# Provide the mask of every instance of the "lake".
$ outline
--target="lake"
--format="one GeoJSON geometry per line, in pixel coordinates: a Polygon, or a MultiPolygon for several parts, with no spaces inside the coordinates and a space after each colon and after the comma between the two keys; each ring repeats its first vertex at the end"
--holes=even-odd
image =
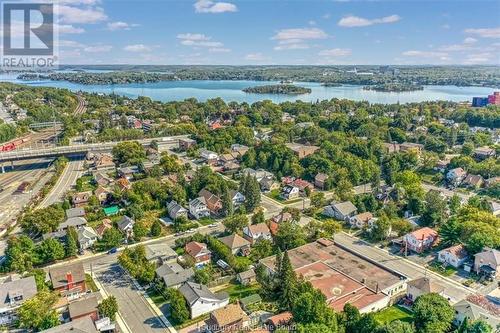
{"type": "Polygon", "coordinates": [[[296,85],[312,89],[311,94],[295,95],[252,94],[243,92],[243,88],[260,85],[274,84],[278,82],[248,81],[225,81],[203,80],[181,81],[169,81],[153,83],[144,83],[113,85],[89,85],[77,84],[64,81],[22,81],[16,79],[17,74],[0,74],[0,81],[12,82],[34,86],[45,86],[69,89],[73,91],[82,91],[109,94],[113,93],[133,98],[140,96],[146,96],[158,101],[171,101],[182,100],[193,97],[200,101],[204,101],[211,98],[219,97],[228,102],[232,101],[253,103],[254,102],[268,99],[276,103],[295,100],[310,101],[322,100],[335,98],[386,104],[444,100],[459,102],[470,101],[475,96],[486,96],[492,93],[496,88],[483,87],[425,86],[424,90],[409,92],[381,92],[365,90],[360,85],[344,85],[337,87],[324,87],[320,83],[302,82],[295,82],[296,85]]]}

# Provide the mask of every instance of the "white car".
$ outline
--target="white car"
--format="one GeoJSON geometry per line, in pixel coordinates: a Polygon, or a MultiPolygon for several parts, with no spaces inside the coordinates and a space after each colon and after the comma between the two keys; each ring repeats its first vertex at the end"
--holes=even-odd
{"type": "Polygon", "coordinates": [[[213,224],[209,224],[208,227],[211,228],[217,227],[217,224],[215,223],[211,223],[213,224]]]}

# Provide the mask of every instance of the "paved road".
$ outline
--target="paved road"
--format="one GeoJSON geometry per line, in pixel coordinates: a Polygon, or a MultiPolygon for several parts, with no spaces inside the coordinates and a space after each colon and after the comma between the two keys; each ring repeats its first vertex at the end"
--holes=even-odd
{"type": "Polygon", "coordinates": [[[424,276],[428,276],[444,287],[446,296],[450,298],[450,303],[455,303],[463,299],[470,294],[475,293],[474,289],[468,288],[449,278],[444,277],[429,270],[409,260],[399,256],[395,256],[390,254],[385,250],[375,247],[357,238],[342,232],[335,235],[334,240],[337,244],[344,246],[385,266],[401,273],[411,279],[419,278],[424,276]]]}
{"type": "Polygon", "coordinates": [[[81,177],[84,172],[83,168],[84,160],[76,158],[72,158],[67,164],[63,172],[60,176],[58,180],[50,192],[39,205],[38,208],[44,208],[49,206],[57,202],[61,202],[67,192],[76,184],[76,180],[81,177]]]}

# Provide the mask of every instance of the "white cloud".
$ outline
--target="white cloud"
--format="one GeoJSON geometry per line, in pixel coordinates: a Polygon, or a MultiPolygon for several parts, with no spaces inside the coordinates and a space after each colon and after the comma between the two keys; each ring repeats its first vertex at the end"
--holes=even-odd
{"type": "Polygon", "coordinates": [[[480,28],[474,29],[476,28],[465,29],[465,33],[469,34],[476,35],[483,38],[500,38],[500,27],[496,28],[480,28]]]}
{"type": "Polygon", "coordinates": [[[115,21],[117,22],[111,22],[107,23],[107,29],[111,31],[124,30],[129,30],[133,27],[136,27],[140,25],[136,24],[130,24],[125,22],[119,21],[115,21]]]}
{"type": "Polygon", "coordinates": [[[212,38],[203,34],[197,33],[185,33],[183,34],[178,34],[177,37],[178,39],[196,41],[207,41],[211,39],[212,38]]]}
{"type": "Polygon", "coordinates": [[[310,48],[308,44],[298,43],[285,43],[274,47],[274,50],[280,51],[283,50],[291,50],[308,49],[310,48]]]}
{"type": "Polygon", "coordinates": [[[352,53],[351,49],[335,48],[333,49],[323,50],[318,53],[319,56],[334,57],[348,56],[352,54],[352,53]]]}
{"type": "Polygon", "coordinates": [[[471,46],[467,44],[454,44],[450,45],[447,45],[439,47],[439,51],[448,52],[453,52],[470,50],[471,48],[471,46]]]}
{"type": "Polygon", "coordinates": [[[199,0],[194,4],[195,10],[198,13],[217,13],[232,12],[236,12],[237,8],[235,4],[224,2],[216,2],[209,0],[199,0]]]}
{"type": "Polygon", "coordinates": [[[111,45],[97,45],[93,46],[89,46],[84,48],[84,51],[90,53],[100,53],[107,52],[111,51],[112,47],[111,45]]]}
{"type": "Polygon", "coordinates": [[[107,15],[105,14],[103,9],[98,7],[89,7],[84,9],[65,5],[62,5],[58,7],[61,22],[71,24],[77,23],[81,24],[96,23],[104,21],[108,19],[107,15]]]}
{"type": "Polygon", "coordinates": [[[210,48],[208,51],[212,53],[224,53],[231,52],[231,49],[227,48],[220,48],[214,47],[216,48],[210,48]]]}
{"type": "Polygon", "coordinates": [[[152,51],[152,47],[144,45],[145,44],[131,44],[133,45],[128,45],[123,48],[125,51],[132,52],[148,52],[152,51]]]}
{"type": "Polygon", "coordinates": [[[79,27],[75,27],[72,25],[63,25],[55,24],[54,27],[59,34],[80,34],[85,32],[85,30],[84,29],[79,27]]]}
{"type": "Polygon", "coordinates": [[[262,54],[263,53],[257,52],[259,53],[252,53],[248,54],[245,56],[245,60],[253,61],[257,62],[266,61],[270,59],[262,54]]]}
{"type": "Polygon", "coordinates": [[[468,37],[464,39],[463,43],[466,44],[473,44],[477,42],[477,39],[470,37],[468,37]]]}
{"type": "Polygon", "coordinates": [[[409,50],[411,51],[406,51],[402,53],[405,56],[414,57],[433,58],[441,58],[442,60],[447,57],[447,53],[443,52],[429,51],[409,50]]]}
{"type": "Polygon", "coordinates": [[[488,52],[482,52],[484,53],[468,54],[464,62],[466,64],[473,64],[490,63],[494,62],[494,57],[492,53],[488,52]]]}
{"type": "Polygon", "coordinates": [[[283,29],[278,31],[276,35],[271,38],[274,40],[302,40],[323,39],[329,37],[324,31],[318,28],[294,28],[292,29],[283,29]]]}
{"type": "Polygon", "coordinates": [[[55,40],[55,45],[59,47],[65,47],[78,48],[85,47],[85,45],[75,41],[69,40],[57,40],[56,42],[55,40]]]}
{"type": "Polygon", "coordinates": [[[177,38],[182,41],[180,43],[185,46],[200,47],[204,47],[216,49],[222,49],[224,45],[222,42],[212,41],[212,37],[208,36],[204,34],[196,33],[184,33],[179,35],[178,33],[177,38]]]}
{"type": "Polygon", "coordinates": [[[339,20],[338,25],[344,27],[362,27],[377,24],[394,23],[400,21],[401,17],[397,15],[392,15],[380,18],[370,19],[360,17],[352,15],[343,17],[343,18],[339,20]]]}

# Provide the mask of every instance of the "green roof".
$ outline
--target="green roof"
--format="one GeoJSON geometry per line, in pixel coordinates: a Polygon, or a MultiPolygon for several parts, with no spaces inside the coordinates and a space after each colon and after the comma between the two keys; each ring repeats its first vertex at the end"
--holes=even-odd
{"type": "Polygon", "coordinates": [[[245,307],[249,305],[257,303],[262,301],[262,299],[259,294],[253,294],[246,297],[240,299],[240,303],[245,307]]]}
{"type": "Polygon", "coordinates": [[[105,207],[103,210],[106,216],[114,215],[118,213],[119,211],[119,207],[115,205],[116,206],[105,207]]]}

